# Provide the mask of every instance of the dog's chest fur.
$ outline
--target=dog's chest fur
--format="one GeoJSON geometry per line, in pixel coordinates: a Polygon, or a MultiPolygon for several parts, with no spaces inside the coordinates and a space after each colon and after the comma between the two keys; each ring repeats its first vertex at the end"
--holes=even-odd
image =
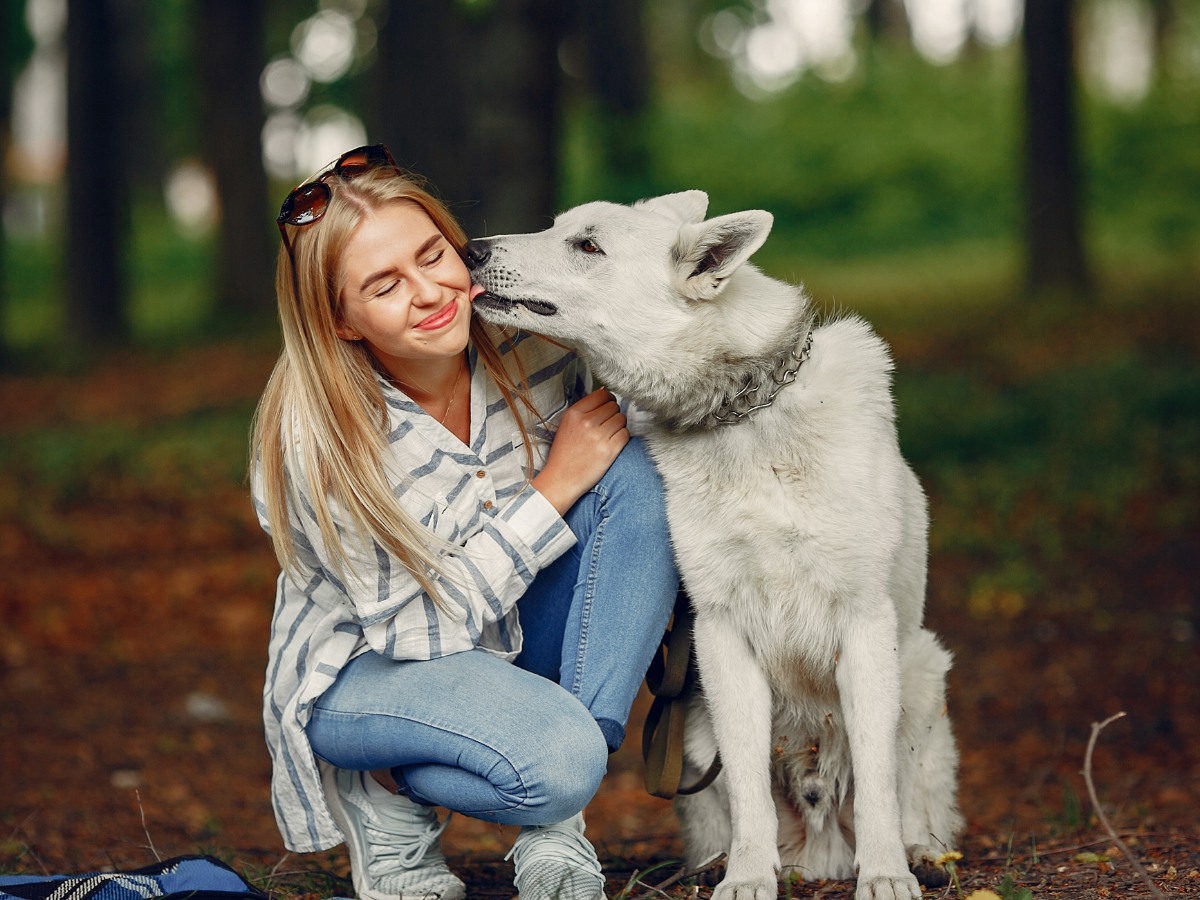
{"type": "Polygon", "coordinates": [[[859,320],[849,319],[817,329],[811,359],[771,407],[755,413],[750,422],[682,436],[656,431],[647,436],[666,485],[668,515],[680,568],[698,614],[720,615],[725,626],[741,632],[782,694],[815,702],[823,709],[835,691],[833,673],[843,627],[862,613],[860,583],[890,556],[897,540],[885,511],[894,509],[907,486],[888,476],[903,467],[895,440],[890,391],[890,359],[880,340],[859,320]]]}
{"type": "MultiPolygon", "coordinates": [[[[799,679],[809,683],[807,693],[830,679],[837,643],[835,621],[837,575],[828,562],[837,543],[823,527],[823,509],[806,507],[803,498],[813,496],[803,468],[794,461],[779,456],[769,465],[750,468],[740,456],[738,470],[696,465],[696,454],[705,452],[702,441],[654,449],[666,482],[668,514],[680,568],[698,613],[721,613],[728,625],[743,633],[775,683],[799,679]]],[[[733,438],[735,443],[740,435],[721,435],[712,442],[733,438]]],[[[710,464],[722,456],[716,451],[705,460],[710,464]]]]}

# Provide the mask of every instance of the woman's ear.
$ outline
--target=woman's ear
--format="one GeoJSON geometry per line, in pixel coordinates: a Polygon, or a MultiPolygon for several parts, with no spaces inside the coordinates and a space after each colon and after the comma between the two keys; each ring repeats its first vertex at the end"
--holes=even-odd
{"type": "Polygon", "coordinates": [[[339,319],[335,324],[335,333],[343,340],[350,342],[354,342],[362,340],[363,336],[348,326],[343,320],[339,319]]]}

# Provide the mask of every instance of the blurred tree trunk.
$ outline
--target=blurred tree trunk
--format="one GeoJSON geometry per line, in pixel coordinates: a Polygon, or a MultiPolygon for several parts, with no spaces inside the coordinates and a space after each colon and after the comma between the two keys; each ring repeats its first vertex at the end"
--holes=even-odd
{"type": "Polygon", "coordinates": [[[901,0],[867,0],[862,16],[872,43],[883,40],[902,39],[906,36],[906,14],[901,0]]]}
{"type": "Polygon", "coordinates": [[[1090,282],[1084,250],[1080,190],[1081,173],[1078,154],[1075,97],[1075,61],[1072,0],[1026,0],[1023,33],[1026,126],[1025,143],[1025,226],[1027,281],[1035,292],[1048,289],[1083,294],[1090,282]]]}
{"type": "Polygon", "coordinates": [[[229,330],[253,320],[269,318],[273,313],[273,247],[267,179],[263,163],[261,137],[265,116],[258,83],[265,61],[263,0],[202,0],[193,4],[195,48],[200,88],[202,151],[213,171],[220,210],[212,324],[219,330],[229,330]]]}
{"type": "Polygon", "coordinates": [[[464,95],[463,72],[471,66],[466,58],[460,5],[444,0],[391,0],[386,6],[377,39],[377,59],[374,76],[368,78],[370,111],[368,117],[373,142],[386,143],[399,164],[428,179],[436,193],[456,207],[464,201],[479,199],[467,164],[469,106],[464,95]]]}
{"type": "Polygon", "coordinates": [[[122,100],[114,49],[116,44],[112,0],[68,0],[67,41],[67,117],[68,139],[67,185],[67,236],[64,261],[67,275],[66,334],[71,341],[90,348],[129,337],[125,305],[124,253],[129,232],[129,198],[118,132],[112,120],[122,100]]]}
{"type": "Polygon", "coordinates": [[[157,7],[156,0],[112,0],[117,75],[126,101],[113,114],[120,116],[119,137],[121,144],[120,152],[125,164],[128,182],[132,193],[144,192],[161,199],[165,170],[164,142],[162,136],[163,111],[158,88],[161,78],[152,55],[153,4],[157,7]]]}
{"type": "Polygon", "coordinates": [[[498,0],[479,10],[443,0],[391,0],[379,36],[374,118],[376,135],[393,149],[398,161],[430,179],[440,196],[451,204],[471,235],[542,228],[556,207],[560,77],[556,51],[563,32],[561,5],[555,0],[498,0]]]}
{"type": "Polygon", "coordinates": [[[558,195],[561,77],[557,50],[565,32],[563,10],[558,0],[497,0],[488,19],[476,19],[468,23],[468,52],[472,63],[466,88],[471,116],[470,167],[486,201],[481,216],[476,217],[476,233],[536,230],[547,227],[557,208],[558,195]]]}
{"type": "Polygon", "coordinates": [[[9,295],[6,264],[6,231],[4,218],[7,202],[8,168],[6,164],[11,144],[11,132],[13,73],[15,65],[15,42],[18,24],[16,4],[8,3],[0,11],[0,75],[0,367],[7,360],[8,336],[4,323],[8,305],[9,295]]]}
{"type": "Polygon", "coordinates": [[[646,143],[643,119],[651,91],[651,70],[644,26],[642,0],[583,0],[575,7],[585,55],[588,83],[599,104],[602,149],[607,169],[622,176],[618,182],[629,185],[630,195],[611,199],[630,202],[646,194],[650,185],[650,152],[646,143]]]}
{"type": "Polygon", "coordinates": [[[1166,73],[1168,65],[1167,61],[1170,48],[1169,44],[1172,33],[1176,25],[1177,12],[1175,6],[1175,0],[1151,0],[1151,10],[1153,18],[1154,49],[1155,69],[1158,77],[1162,79],[1166,73]]]}

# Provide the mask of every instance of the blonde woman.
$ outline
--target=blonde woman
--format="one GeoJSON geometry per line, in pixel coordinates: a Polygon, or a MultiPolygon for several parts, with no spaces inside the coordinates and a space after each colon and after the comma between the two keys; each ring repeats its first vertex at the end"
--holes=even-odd
{"type": "Polygon", "coordinates": [[[379,145],[355,149],[286,198],[278,220],[283,241],[276,280],[284,348],[258,407],[253,438],[253,485],[256,508],[281,563],[264,695],[266,736],[273,759],[272,801],[286,846],[301,853],[347,843],[355,889],[364,900],[464,897],[464,883],[447,868],[438,840],[447,822],[434,807],[520,828],[511,853],[521,900],[600,900],[605,882],[580,813],[599,785],[609,753],[622,743],[628,711],[667,621],[677,588],[657,475],[610,393],[587,388],[581,364],[571,352],[533,335],[497,335],[471,314],[475,288],[460,255],[466,238],[449,212],[379,145]]]}

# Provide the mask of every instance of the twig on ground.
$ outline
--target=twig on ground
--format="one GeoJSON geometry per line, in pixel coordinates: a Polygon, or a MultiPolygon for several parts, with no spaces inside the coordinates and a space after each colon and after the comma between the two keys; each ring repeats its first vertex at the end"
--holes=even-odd
{"type": "Polygon", "coordinates": [[[156,861],[161,862],[162,858],[157,851],[147,827],[144,809],[140,799],[140,793],[135,787],[135,796],[139,810],[142,825],[144,833],[147,839],[149,848],[153,854],[156,861]]]}
{"type": "Polygon", "coordinates": [[[650,892],[659,895],[664,898],[671,900],[670,895],[665,892],[661,887],[648,884],[642,881],[635,876],[633,883],[634,886],[639,886],[646,889],[650,892]]]}
{"type": "MultiPolygon", "coordinates": [[[[1044,847],[1038,850],[1036,854],[1015,854],[1010,851],[1006,854],[972,855],[970,862],[975,863],[1003,863],[1005,868],[1010,868],[1016,859],[1030,859],[1035,865],[1044,857],[1066,854],[1074,854],[1099,846],[1112,843],[1111,837],[1058,847],[1044,847]]],[[[1126,830],[1123,834],[1143,840],[1158,837],[1174,839],[1179,836],[1170,832],[1145,832],[1134,830],[1126,830]]]]}
{"type": "Polygon", "coordinates": [[[635,873],[627,889],[637,886],[646,888],[648,892],[668,897],[666,889],[685,879],[699,875],[716,867],[724,862],[726,855],[722,853],[712,859],[693,869],[680,868],[680,871],[656,885],[650,885],[640,880],[639,873],[635,873]]]}
{"type": "Polygon", "coordinates": [[[268,876],[268,877],[272,877],[276,875],[283,864],[291,855],[289,852],[285,852],[276,864],[272,868],[268,876]]]}
{"type": "Polygon", "coordinates": [[[1100,822],[1109,836],[1127,858],[1134,870],[1148,887],[1154,896],[1165,900],[1165,896],[1153,881],[1127,845],[1116,833],[1102,809],[1096,792],[1091,773],[1093,752],[1099,733],[1111,723],[1125,716],[1125,712],[1121,711],[1098,723],[1093,722],[1091,734],[1086,748],[1083,775],[1090,799],[1100,822]]]}
{"type": "Polygon", "coordinates": [[[25,841],[16,841],[17,837],[37,814],[38,810],[35,809],[14,827],[8,839],[11,842],[17,843],[23,848],[23,852],[31,857],[41,869],[44,875],[50,875],[48,869],[29,843],[25,841]]]}
{"type": "Polygon", "coordinates": [[[722,853],[693,869],[689,870],[683,869],[675,875],[658,884],[659,889],[664,889],[684,879],[696,876],[715,868],[725,862],[726,854],[722,853]]]}

